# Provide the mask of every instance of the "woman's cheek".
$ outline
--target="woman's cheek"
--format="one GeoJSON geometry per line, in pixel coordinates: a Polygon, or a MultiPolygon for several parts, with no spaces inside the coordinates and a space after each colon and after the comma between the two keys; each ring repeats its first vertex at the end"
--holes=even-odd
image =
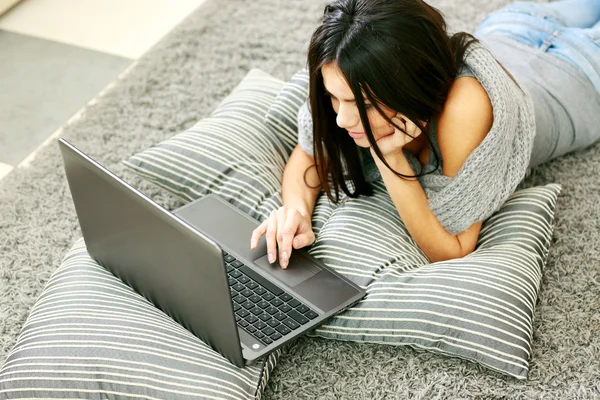
{"type": "Polygon", "coordinates": [[[373,131],[375,139],[377,140],[383,137],[393,133],[394,130],[387,123],[384,119],[382,124],[381,121],[379,124],[374,127],[372,126],[373,131]]]}

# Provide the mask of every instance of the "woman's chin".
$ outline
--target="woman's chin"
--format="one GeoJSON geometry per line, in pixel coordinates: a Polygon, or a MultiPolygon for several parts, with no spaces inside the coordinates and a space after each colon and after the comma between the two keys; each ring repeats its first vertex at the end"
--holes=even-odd
{"type": "Polygon", "coordinates": [[[370,148],[371,146],[367,139],[366,138],[362,138],[360,139],[356,139],[355,142],[357,146],[364,148],[370,148]]]}

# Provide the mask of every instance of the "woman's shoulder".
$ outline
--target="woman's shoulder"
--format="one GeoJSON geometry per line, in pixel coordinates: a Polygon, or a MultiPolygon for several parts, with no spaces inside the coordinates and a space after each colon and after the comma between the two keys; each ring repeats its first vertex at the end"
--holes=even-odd
{"type": "Polygon", "coordinates": [[[451,177],[455,176],[473,150],[479,146],[491,129],[493,122],[493,107],[487,92],[476,78],[472,76],[463,76],[455,80],[451,87],[442,112],[437,120],[437,127],[436,136],[441,156],[444,161],[442,174],[451,177]]]}

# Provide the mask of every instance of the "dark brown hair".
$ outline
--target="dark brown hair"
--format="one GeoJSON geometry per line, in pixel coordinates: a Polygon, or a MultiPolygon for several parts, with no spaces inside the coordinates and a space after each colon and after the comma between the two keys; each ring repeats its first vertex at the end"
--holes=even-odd
{"type": "MultiPolygon", "coordinates": [[[[358,147],[350,136],[336,124],[336,115],[324,89],[322,67],[333,62],[343,74],[354,95],[359,114],[369,142],[381,160],[385,160],[376,144],[368,119],[363,95],[388,122],[393,124],[380,108],[379,103],[403,114],[425,132],[425,128],[420,121],[429,121],[440,114],[468,47],[473,42],[478,41],[471,35],[462,31],[449,37],[444,19],[441,13],[421,0],[339,0],[328,4],[325,8],[322,24],[313,33],[308,50],[309,88],[309,104],[313,121],[313,148],[318,176],[325,192],[331,201],[338,203],[340,187],[349,197],[372,194],[372,189],[366,181],[360,161],[358,147]],[[334,190],[335,197],[331,194],[330,180],[334,190]],[[352,183],[352,192],[347,184],[352,183]]],[[[429,137],[425,134],[437,167],[439,164],[439,157],[432,145],[429,137]]],[[[394,171],[401,178],[414,178],[422,175],[408,176],[394,171]]]]}

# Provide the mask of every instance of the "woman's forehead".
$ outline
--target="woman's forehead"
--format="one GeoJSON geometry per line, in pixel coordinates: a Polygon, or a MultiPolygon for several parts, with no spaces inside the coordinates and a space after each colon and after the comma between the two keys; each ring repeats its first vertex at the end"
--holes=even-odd
{"type": "Polygon", "coordinates": [[[355,101],[354,95],[343,74],[337,65],[333,62],[327,64],[322,67],[323,85],[324,83],[325,90],[340,100],[350,102],[355,101]]]}

